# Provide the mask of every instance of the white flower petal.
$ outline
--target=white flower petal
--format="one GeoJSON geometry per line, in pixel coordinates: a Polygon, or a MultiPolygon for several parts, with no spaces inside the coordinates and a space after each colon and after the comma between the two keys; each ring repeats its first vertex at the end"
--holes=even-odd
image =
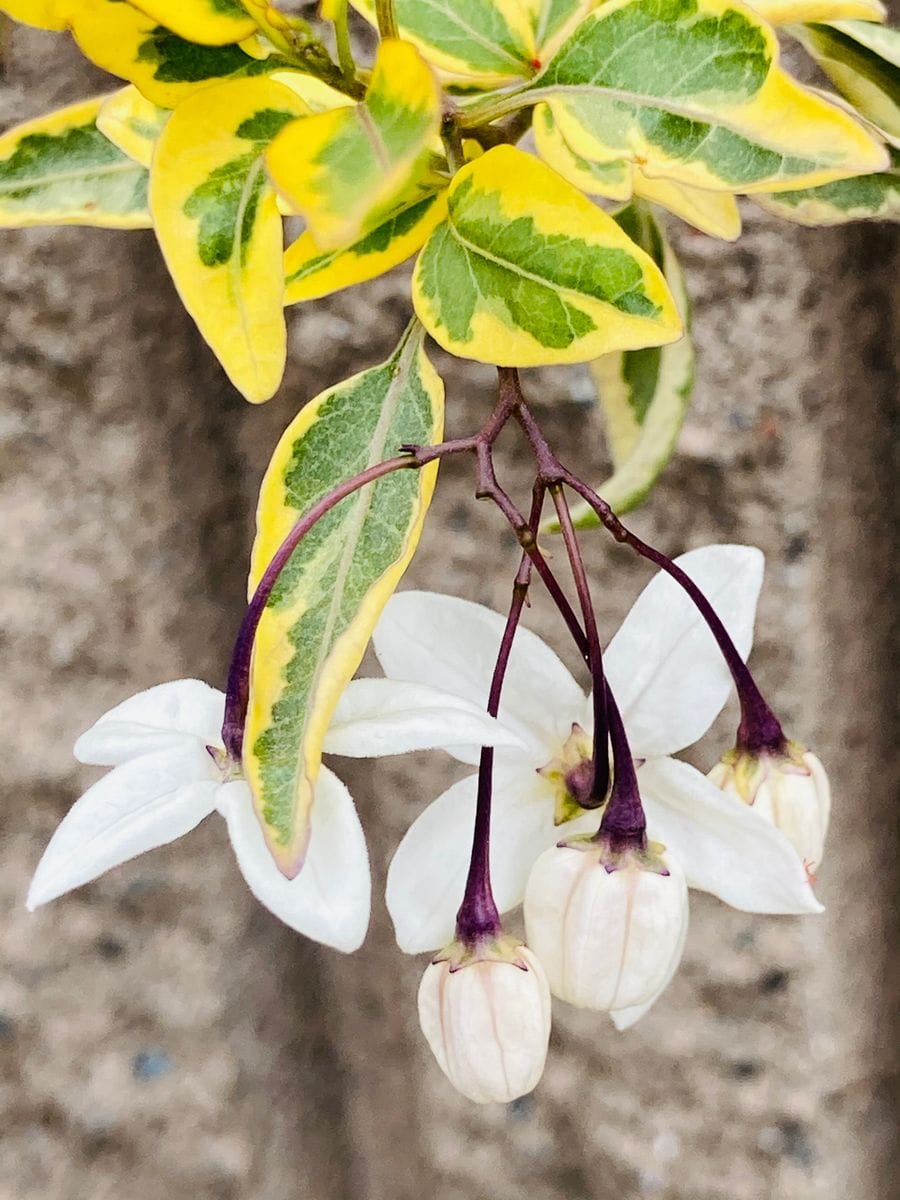
{"type": "MultiPolygon", "coordinates": [[[[660,571],[642,592],[606,651],[604,663],[609,682],[621,711],[635,757],[672,754],[700,738],[724,706],[732,687],[731,676],[713,637],[689,596],[665,573],[660,571]]],[[[733,545],[714,545],[691,551],[675,560],[701,588],[717,612],[744,659],[750,652],[757,599],[762,581],[764,558],[756,548],[733,545]]]]}
{"type": "Polygon", "coordinates": [[[179,736],[190,735],[206,744],[221,747],[221,730],[224,714],[224,694],[201,681],[189,679],[161,684],[135,695],[107,712],[76,741],[74,752],[79,761],[94,765],[116,765],[151,751],[175,745],[179,736]]]}
{"type": "Polygon", "coordinates": [[[57,829],[38,865],[28,894],[27,905],[31,910],[148,850],[175,840],[194,827],[215,808],[216,779],[213,762],[200,742],[187,741],[177,748],[158,751],[115,768],[96,783],[75,803],[57,829]]]}
{"type": "Polygon", "coordinates": [[[324,742],[325,752],[354,757],[376,757],[426,749],[454,747],[469,748],[481,744],[524,747],[520,739],[487,714],[484,708],[462,698],[421,684],[400,682],[388,679],[357,679],[349,684],[338,703],[324,742]]]}
{"type": "MultiPolygon", "coordinates": [[[[395,594],[387,604],[373,635],[373,645],[387,677],[421,683],[458,695],[482,707],[487,701],[490,681],[505,624],[505,617],[483,606],[456,597],[435,593],[412,591],[395,594]]],[[[550,742],[567,736],[584,699],[582,690],[553,651],[533,633],[521,626],[517,631],[507,671],[499,720],[523,739],[534,742],[539,756],[550,742]]]]}
{"type": "Polygon", "coordinates": [[[225,819],[240,869],[254,896],[283,922],[305,936],[348,953],[361,946],[368,928],[371,898],[371,878],[364,834],[349,791],[333,773],[323,766],[317,779],[311,814],[311,833],[309,847],[302,869],[293,881],[285,878],[277,868],[269,852],[253,806],[250,790],[243,780],[221,786],[216,802],[225,819]]]}
{"type": "Polygon", "coordinates": [[[174,749],[186,743],[196,746],[201,744],[198,739],[182,733],[168,731],[128,721],[113,721],[101,720],[77,739],[74,749],[74,756],[79,762],[89,765],[113,767],[135,760],[143,755],[174,749]]]}
{"type": "Polygon", "coordinates": [[[641,1004],[611,1011],[610,1016],[617,1030],[623,1031],[631,1027],[646,1014],[668,987],[680,966],[686,942],[689,923],[689,911],[686,905],[680,940],[666,977],[657,991],[650,999],[641,1004]]]}
{"type": "MultiPolygon", "coordinates": [[[[412,824],[397,849],[388,871],[386,900],[400,948],[410,955],[442,948],[454,938],[456,914],[463,897],[471,852],[478,775],[473,775],[453,785],[428,806],[412,824]]],[[[531,867],[539,854],[567,834],[597,828],[598,815],[590,814],[556,828],[553,823],[553,803],[550,788],[518,755],[512,762],[500,751],[495,765],[491,841],[491,870],[494,898],[502,913],[521,903],[531,867]]]]}
{"type": "Polygon", "coordinates": [[[683,867],[689,886],[710,892],[731,906],[744,911],[777,914],[817,913],[823,911],[809,884],[802,861],[786,837],[775,826],[744,803],[718,789],[707,778],[688,764],[667,758],[651,760],[639,769],[638,778],[647,818],[650,838],[662,842],[683,867]]]}

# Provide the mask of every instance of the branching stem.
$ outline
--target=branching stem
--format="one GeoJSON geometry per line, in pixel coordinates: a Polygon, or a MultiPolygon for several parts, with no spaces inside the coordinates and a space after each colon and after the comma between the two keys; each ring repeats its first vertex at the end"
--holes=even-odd
{"type": "Polygon", "coordinates": [[[585,566],[562,485],[555,483],[549,489],[555,506],[571,566],[588,646],[588,664],[592,680],[592,699],[594,723],[593,744],[593,777],[588,797],[578,798],[583,807],[599,807],[606,799],[610,782],[609,759],[609,736],[607,712],[607,693],[602,660],[602,650],[585,566]]]}

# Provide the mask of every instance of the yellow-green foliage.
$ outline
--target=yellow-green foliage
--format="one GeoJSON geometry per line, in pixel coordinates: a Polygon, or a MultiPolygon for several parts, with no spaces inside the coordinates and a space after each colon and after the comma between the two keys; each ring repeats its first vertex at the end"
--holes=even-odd
{"type": "MultiPolygon", "coordinates": [[[[666,210],[709,236],[731,241],[740,236],[739,196],[752,195],[772,213],[808,225],[900,217],[900,34],[884,26],[881,0],[392,0],[351,0],[354,17],[387,31],[370,63],[353,61],[346,0],[324,0],[320,20],[333,26],[336,61],[317,29],[268,0],[0,0],[0,14],[74,39],[87,58],[112,76],[107,92],[9,129],[0,138],[0,225],[74,224],[153,229],[182,301],[236,388],[252,403],[271,398],[283,378],[287,343],[284,309],[372,279],[412,258],[412,324],[392,358],[322,394],[291,423],[272,459],[262,490],[251,583],[256,584],[292,523],[341,479],[395,453],[402,442],[430,442],[442,435],[443,387],[424,351],[426,331],[449,353],[505,367],[591,362],[614,468],[604,492],[619,510],[641,502],[672,452],[690,395],[693,367],[686,288],[659,210],[666,210]],[[819,64],[836,93],[804,88],[782,68],[774,26],[782,26],[819,64]]],[[[255,643],[243,764],[271,850],[287,875],[301,864],[325,730],[341,691],[358,663],[376,619],[415,549],[434,483],[434,468],[389,475],[336,506],[295,552],[264,609],[255,643]]]]}

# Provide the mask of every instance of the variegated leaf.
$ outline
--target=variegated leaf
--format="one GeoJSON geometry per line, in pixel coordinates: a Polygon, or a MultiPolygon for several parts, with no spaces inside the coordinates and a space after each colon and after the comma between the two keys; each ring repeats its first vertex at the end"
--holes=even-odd
{"type": "Polygon", "coordinates": [[[231,77],[261,74],[285,65],[283,61],[265,58],[254,45],[203,46],[183,39],[123,0],[73,0],[68,22],[77,43],[89,59],[109,72],[133,83],[145,97],[162,107],[172,108],[193,92],[231,77]]]}
{"type": "Polygon", "coordinates": [[[368,92],[363,103],[318,114],[287,127],[275,140],[266,157],[273,183],[294,209],[305,217],[309,229],[319,246],[325,249],[343,246],[383,222],[423,170],[431,142],[440,129],[440,92],[433,73],[413,45],[392,38],[381,43],[368,92]]]}
{"type": "Polygon", "coordinates": [[[256,33],[257,29],[256,23],[239,0],[129,0],[134,6],[151,17],[160,25],[188,41],[204,45],[219,46],[241,41],[256,33]]]}
{"type": "Polygon", "coordinates": [[[541,157],[566,180],[587,194],[620,201],[630,201],[633,191],[633,167],[631,162],[624,159],[614,159],[602,162],[585,159],[574,151],[556,122],[550,104],[537,104],[534,111],[533,126],[536,147],[541,157]]]}
{"type": "Polygon", "coordinates": [[[665,343],[680,337],[680,320],[661,273],[648,255],[633,244],[609,216],[533,156],[509,146],[496,147],[455,174],[448,196],[448,219],[435,230],[422,250],[414,272],[413,297],[416,312],[433,337],[452,353],[490,363],[521,366],[583,361],[612,350],[665,343]]]}
{"type": "Polygon", "coordinates": [[[20,23],[47,30],[60,31],[66,28],[68,12],[74,0],[0,0],[0,13],[4,13],[20,23]]]}
{"type": "Polygon", "coordinates": [[[900,30],[859,21],[841,21],[826,25],[789,26],[789,32],[797,38],[839,90],[861,114],[894,140],[900,139],[900,30]]]}
{"type": "MultiPolygon", "coordinates": [[[[282,872],[293,878],[302,865],[309,832],[309,814],[325,736],[337,701],[359,664],[377,619],[414,553],[435,483],[437,463],[425,469],[396,472],[343,500],[314,526],[292,555],[263,612],[254,643],[249,704],[243,746],[244,767],[271,851],[282,872]]],[[[413,329],[386,363],[358,374],[324,393],[305,407],[284,434],[267,469],[260,496],[250,581],[251,593],[284,538],[302,514],[339,483],[396,452],[401,443],[432,443],[443,435],[443,385],[422,351],[422,329],[413,329]]]]}
{"type": "Polygon", "coordinates": [[[108,139],[129,157],[149,169],[156,144],[171,113],[148,100],[131,84],[105,99],[98,113],[97,126],[108,139]]]}
{"type": "Polygon", "coordinates": [[[747,0],[749,6],[773,26],[794,22],[825,22],[845,19],[875,22],[886,21],[886,9],[880,0],[747,0]]]}
{"type": "MultiPolygon", "coordinates": [[[[394,0],[400,36],[415,45],[431,65],[437,68],[447,82],[487,87],[502,85],[516,79],[528,78],[535,72],[532,63],[536,52],[530,14],[521,0],[394,0]]],[[[375,24],[375,0],[350,0],[371,23],[375,24]]]]}
{"type": "Polygon", "coordinates": [[[900,153],[894,151],[892,155],[894,166],[888,171],[835,182],[818,188],[754,197],[764,208],[778,216],[802,225],[813,226],[829,226],[860,220],[879,220],[900,221],[900,153]]]}
{"type": "Polygon", "coordinates": [[[281,381],[286,353],[286,336],[283,312],[284,285],[282,269],[283,241],[281,221],[264,169],[263,156],[273,137],[287,124],[309,111],[293,91],[270,79],[240,79],[205,89],[184,101],[171,116],[160,137],[151,172],[150,205],[159,242],[183,302],[236,387],[253,403],[269,399],[281,381]]]}
{"type": "Polygon", "coordinates": [[[147,205],[147,171],[110,142],[97,127],[97,116],[107,97],[101,96],[75,104],[10,129],[0,137],[0,225],[7,227],[50,224],[73,224],[132,229],[149,227],[151,223],[147,205]]]}
{"type": "MultiPolygon", "coordinates": [[[[606,433],[615,471],[598,490],[618,514],[640,505],[670,459],[689,404],[694,374],[694,354],[689,332],[677,343],[604,356],[595,361],[591,367],[606,425],[606,433]]],[[[663,271],[686,327],[689,331],[689,301],[682,272],[665,234],[646,206],[637,203],[622,210],[615,216],[629,235],[651,255],[663,271]]],[[[573,518],[579,527],[597,524],[597,514],[583,503],[573,509],[573,518]]]]}
{"type": "Polygon", "coordinates": [[[302,234],[288,249],[285,255],[286,305],[317,298],[376,277],[405,261],[419,250],[429,235],[446,214],[446,191],[416,197],[395,211],[389,219],[350,245],[323,251],[308,232],[302,234]]]}
{"type": "MultiPolygon", "coordinates": [[[[778,43],[770,28],[747,9],[735,6],[730,0],[609,0],[585,19],[534,81],[503,99],[510,111],[520,103],[547,101],[564,136],[576,154],[599,163],[625,158],[639,165],[645,174],[712,191],[754,192],[814,185],[884,167],[884,148],[848,114],[797,84],[778,67],[778,43]]],[[[470,120],[476,120],[479,102],[472,103],[470,120]]]]}
{"type": "Polygon", "coordinates": [[[592,162],[576,154],[558,127],[549,104],[536,105],[534,117],[535,142],[541,157],[568,181],[586,193],[614,200],[627,201],[636,195],[660,204],[705,233],[728,240],[735,240],[741,231],[740,215],[735,197],[728,193],[708,191],[660,178],[650,178],[636,165],[624,159],[618,159],[607,162],[592,162]]]}
{"type": "Polygon", "coordinates": [[[736,198],[732,193],[710,191],[666,179],[647,176],[640,168],[635,168],[633,179],[634,196],[648,200],[670,211],[697,229],[711,236],[728,241],[735,241],[741,233],[741,216],[736,198]]]}

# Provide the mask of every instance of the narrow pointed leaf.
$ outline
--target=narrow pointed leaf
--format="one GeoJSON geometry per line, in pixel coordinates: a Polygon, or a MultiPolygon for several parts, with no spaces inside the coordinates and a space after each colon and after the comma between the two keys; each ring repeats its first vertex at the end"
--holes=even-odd
{"type": "Polygon", "coordinates": [[[267,156],[269,171],[278,190],[305,219],[312,235],[323,249],[344,245],[381,223],[413,182],[426,160],[429,144],[440,128],[440,92],[434,75],[414,46],[395,40],[382,42],[364,103],[312,116],[288,128],[275,140],[267,156]]]}
{"type": "Polygon", "coordinates": [[[420,254],[413,278],[413,299],[417,314],[435,339],[453,354],[495,364],[520,366],[583,361],[609,350],[660,344],[681,336],[680,320],[661,273],[648,255],[634,245],[609,216],[533,156],[509,146],[496,147],[455,174],[448,196],[448,220],[436,228],[420,254]]]}
{"type": "MultiPolygon", "coordinates": [[[[394,0],[400,36],[415,45],[447,81],[486,87],[499,86],[514,80],[530,77],[535,69],[530,65],[535,55],[534,35],[529,13],[519,0],[394,0]]],[[[375,0],[351,0],[355,8],[375,25],[375,0]]]]}
{"type": "Polygon", "coordinates": [[[827,25],[790,26],[789,32],[797,38],[839,90],[864,116],[893,139],[900,139],[900,30],[859,21],[842,21],[827,25]]]}
{"type": "Polygon", "coordinates": [[[214,46],[238,42],[251,36],[258,28],[239,0],[131,0],[134,6],[174,33],[190,42],[214,46]]]}
{"type": "MultiPolygon", "coordinates": [[[[436,478],[436,464],[422,471],[400,471],[344,499],[310,531],[290,559],[261,618],[254,646],[249,707],[244,737],[244,767],[271,851],[281,870],[291,878],[301,867],[309,835],[309,815],[325,737],[337,702],[359,664],[377,619],[414,553],[436,478]]],[[[308,404],[283,435],[269,466],[261,489],[250,579],[251,592],[289,530],[316,501],[346,479],[396,452],[403,442],[427,443],[440,439],[443,423],[443,386],[424,354],[422,330],[413,328],[389,361],[346,380],[308,404]]]]}
{"type": "Polygon", "coordinates": [[[521,92],[522,102],[546,100],[572,149],[581,156],[601,163],[626,158],[641,166],[645,174],[713,191],[752,192],[810,186],[884,168],[886,155],[877,141],[847,113],[797,84],[778,67],[778,47],[774,32],[748,9],[732,7],[729,0],[612,0],[589,14],[535,80],[521,92]]]}
{"type": "Polygon", "coordinates": [[[416,198],[396,211],[389,219],[350,245],[331,250],[321,250],[310,233],[303,233],[288,249],[285,254],[286,304],[317,298],[376,277],[405,261],[419,250],[429,235],[446,215],[446,191],[416,198]]]}
{"type": "Polygon", "coordinates": [[[149,169],[156,144],[170,115],[170,110],[159,107],[148,100],[131,84],[104,100],[97,116],[97,127],[111,142],[130,158],[149,169]]]}
{"type": "Polygon", "coordinates": [[[103,96],[80,102],[10,129],[0,137],[0,227],[52,224],[72,224],[119,228],[148,228],[151,223],[147,203],[147,171],[111,143],[97,127],[97,116],[107,97],[103,96]]]}
{"type": "Polygon", "coordinates": [[[840,20],[857,20],[875,22],[886,21],[886,10],[880,0],[748,0],[748,5],[771,25],[776,26],[793,22],[824,22],[840,20]]]}
{"type": "Polygon", "coordinates": [[[900,221],[900,154],[896,150],[892,154],[894,165],[890,171],[840,181],[813,189],[754,197],[762,207],[780,217],[806,226],[831,226],[859,220],[879,220],[900,221]]]}
{"type": "MultiPolygon", "coordinates": [[[[628,511],[642,502],[672,455],[690,400],[694,370],[694,353],[689,331],[679,342],[661,347],[653,347],[603,356],[591,365],[605,424],[614,472],[598,490],[619,514],[628,511]]],[[[665,275],[687,330],[689,326],[689,301],[682,272],[672,249],[657,221],[645,206],[632,205],[615,215],[635,241],[650,253],[665,275]]],[[[573,508],[573,520],[582,528],[597,524],[596,514],[583,503],[573,508]]],[[[558,530],[556,522],[547,527],[558,530]]]]}
{"type": "Polygon", "coordinates": [[[286,336],[283,312],[284,287],[282,269],[283,241],[281,221],[264,169],[263,155],[274,134],[308,110],[293,91],[268,79],[240,79],[209,88],[185,100],[172,115],[159,140],[151,175],[150,204],[160,245],[183,302],[236,387],[253,403],[270,398],[281,380],[286,354],[286,336]]]}
{"type": "Polygon", "coordinates": [[[259,60],[240,45],[204,46],[183,39],[131,5],[120,0],[78,0],[72,7],[68,22],[77,43],[87,57],[102,68],[132,83],[150,100],[163,107],[172,108],[193,92],[233,76],[254,75],[276,69],[277,60],[259,60]]]}

